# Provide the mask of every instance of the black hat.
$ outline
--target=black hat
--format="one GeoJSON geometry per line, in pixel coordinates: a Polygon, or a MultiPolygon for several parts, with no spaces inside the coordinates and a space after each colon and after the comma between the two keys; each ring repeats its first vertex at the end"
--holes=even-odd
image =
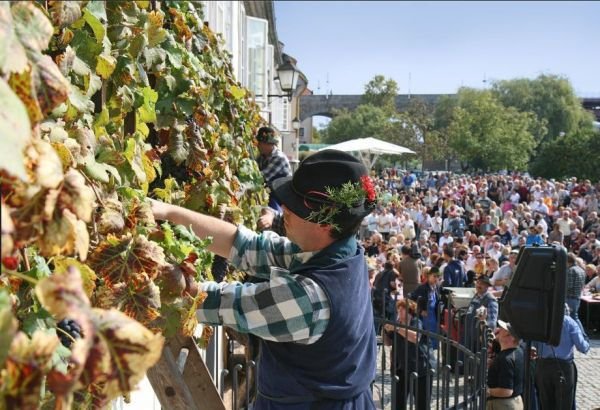
{"type": "Polygon", "coordinates": [[[261,127],[258,131],[256,137],[256,139],[260,142],[261,142],[269,144],[278,144],[279,140],[278,136],[276,135],[275,130],[269,127],[261,127]]]}
{"type": "Polygon", "coordinates": [[[340,221],[353,221],[360,220],[371,212],[375,205],[375,193],[366,168],[361,162],[351,155],[337,150],[327,149],[316,153],[303,160],[292,177],[279,178],[273,182],[273,189],[279,201],[292,212],[303,219],[317,222],[309,218],[312,212],[316,212],[325,207],[333,207],[337,209],[335,220],[340,221]],[[327,192],[328,189],[339,189],[348,182],[356,185],[365,192],[365,199],[348,207],[341,203],[332,201],[327,192]]]}

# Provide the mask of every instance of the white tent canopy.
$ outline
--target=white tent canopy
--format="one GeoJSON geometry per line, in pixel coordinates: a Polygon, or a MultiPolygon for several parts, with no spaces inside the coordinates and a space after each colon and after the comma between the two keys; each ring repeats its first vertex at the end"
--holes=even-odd
{"type": "Polygon", "coordinates": [[[371,137],[366,138],[359,138],[328,146],[319,150],[334,149],[347,152],[357,152],[361,160],[367,169],[371,169],[380,155],[385,154],[399,155],[406,154],[416,154],[415,152],[407,148],[371,137]]]}

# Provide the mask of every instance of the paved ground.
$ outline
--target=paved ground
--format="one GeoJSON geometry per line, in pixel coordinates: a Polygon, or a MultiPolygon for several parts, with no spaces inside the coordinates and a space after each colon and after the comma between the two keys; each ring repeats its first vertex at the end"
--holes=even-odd
{"type": "Polygon", "coordinates": [[[576,363],[578,370],[577,405],[579,410],[593,410],[600,409],[600,336],[596,335],[590,342],[591,346],[590,351],[585,355],[576,352],[576,363]]]}
{"type": "MultiPolygon", "coordinates": [[[[577,406],[578,410],[600,410],[600,335],[595,335],[590,342],[591,346],[590,351],[585,355],[576,352],[576,363],[578,370],[579,377],[577,391],[577,406]]],[[[379,367],[374,390],[374,398],[378,409],[391,409],[391,380],[389,374],[389,370],[383,373],[383,378],[379,367]],[[383,394],[383,406],[381,398],[383,394]]],[[[452,380],[448,386],[450,393],[450,406],[454,401],[454,383],[452,380]]],[[[442,406],[436,402],[434,397],[434,402],[431,408],[442,408],[442,406]]],[[[460,392],[463,392],[463,384],[461,379],[459,385],[460,392]]],[[[438,384],[434,382],[434,393],[438,384]]],[[[389,351],[385,356],[389,358],[389,351]]],[[[381,362],[381,354],[380,356],[378,362],[381,362]]]]}

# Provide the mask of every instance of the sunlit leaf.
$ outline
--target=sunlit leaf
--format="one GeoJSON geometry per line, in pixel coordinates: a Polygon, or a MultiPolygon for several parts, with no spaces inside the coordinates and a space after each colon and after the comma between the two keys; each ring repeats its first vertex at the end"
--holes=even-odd
{"type": "Polygon", "coordinates": [[[97,59],[96,72],[99,75],[105,80],[109,78],[114,71],[116,67],[116,59],[110,55],[106,54],[100,54],[97,59]]]}
{"type": "Polygon", "coordinates": [[[26,50],[32,53],[39,53],[43,51],[47,48],[53,33],[53,28],[51,23],[41,10],[32,3],[28,2],[17,2],[12,5],[11,9],[13,17],[15,31],[19,40],[26,50]]]}
{"type": "Polygon", "coordinates": [[[146,30],[148,34],[148,42],[150,47],[154,47],[158,45],[164,41],[166,37],[167,33],[163,26],[163,16],[162,12],[158,11],[153,11],[148,14],[148,19],[146,23],[146,30]]]}
{"type": "Polygon", "coordinates": [[[79,219],[85,222],[90,222],[93,208],[95,204],[95,195],[92,188],[86,185],[85,180],[81,174],[73,169],[70,169],[65,176],[63,186],[59,198],[61,207],[70,209],[77,217],[79,219]]]}
{"type": "Polygon", "coordinates": [[[238,100],[246,96],[246,89],[235,86],[232,86],[230,89],[231,94],[234,99],[238,100]]]}
{"type": "Polygon", "coordinates": [[[0,2],[0,71],[5,73],[20,72],[26,69],[28,64],[26,52],[19,39],[14,27],[13,19],[9,2],[0,2]]]}
{"type": "Polygon", "coordinates": [[[96,286],[95,282],[97,277],[94,271],[87,265],[73,258],[67,258],[58,256],[53,259],[54,267],[54,274],[66,274],[70,266],[76,267],[81,276],[83,290],[88,298],[91,296],[96,286]]]}
{"type": "Polygon", "coordinates": [[[125,150],[124,155],[140,183],[147,182],[147,178],[142,160],[143,154],[139,145],[134,138],[129,138],[127,141],[125,150]]]}
{"type": "Polygon", "coordinates": [[[2,129],[3,134],[0,140],[0,167],[16,177],[26,180],[27,176],[25,168],[23,150],[31,136],[30,124],[26,109],[23,104],[10,88],[4,80],[0,78],[0,129],[2,129]]]}
{"type": "Polygon", "coordinates": [[[2,202],[0,205],[0,212],[1,224],[0,228],[1,232],[1,252],[0,257],[5,258],[3,257],[11,255],[13,250],[14,244],[13,234],[15,230],[14,228],[14,224],[10,215],[9,207],[2,202]]]}
{"type": "Polygon", "coordinates": [[[102,44],[102,40],[103,40],[106,33],[105,27],[98,18],[91,13],[88,9],[84,9],[83,17],[86,22],[92,29],[96,38],[97,44],[102,44]]]}
{"type": "Polygon", "coordinates": [[[149,87],[145,87],[141,90],[143,97],[143,105],[138,108],[138,113],[140,121],[145,122],[156,122],[156,113],[155,104],[158,98],[158,93],[149,87]]]}

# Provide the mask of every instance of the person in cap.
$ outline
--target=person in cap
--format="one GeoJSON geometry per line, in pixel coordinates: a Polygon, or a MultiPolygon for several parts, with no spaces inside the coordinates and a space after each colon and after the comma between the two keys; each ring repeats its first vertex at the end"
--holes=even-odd
{"type": "Polygon", "coordinates": [[[500,351],[495,356],[488,369],[486,403],[486,410],[506,409],[513,410],[520,410],[524,408],[522,397],[524,386],[524,355],[523,350],[519,347],[520,339],[513,329],[510,323],[499,320],[496,332],[496,339],[499,343],[500,347],[500,351]]]}
{"type": "Polygon", "coordinates": [[[566,305],[559,345],[555,346],[540,342],[533,342],[537,355],[535,375],[535,383],[542,409],[568,410],[575,408],[574,404],[576,395],[577,371],[574,359],[574,348],[584,354],[588,352],[590,348],[588,337],[582,330],[575,320],[570,317],[568,305],[566,305]]]}
{"type": "MultiPolygon", "coordinates": [[[[442,274],[440,270],[436,265],[428,269],[426,276],[426,282],[418,286],[408,297],[417,303],[417,311],[423,323],[424,329],[433,332],[438,332],[438,316],[439,306],[443,299],[443,295],[447,292],[441,287],[440,283],[442,274]]],[[[430,338],[430,346],[436,350],[438,345],[437,339],[430,338]]]]}
{"type": "Polygon", "coordinates": [[[269,206],[276,210],[281,210],[279,202],[273,193],[273,182],[280,178],[288,177],[292,175],[290,164],[287,157],[277,146],[279,142],[279,138],[271,127],[261,127],[258,131],[256,137],[260,154],[257,162],[266,184],[271,190],[269,201],[269,206]]]}
{"type": "Polygon", "coordinates": [[[363,250],[357,242],[356,235],[363,217],[370,213],[376,202],[376,193],[364,165],[349,154],[335,150],[324,150],[310,156],[302,162],[293,177],[281,178],[273,182],[273,189],[282,202],[283,217],[287,238],[268,231],[258,234],[246,228],[179,207],[151,200],[155,218],[192,227],[197,236],[214,238],[208,250],[228,259],[233,266],[265,281],[255,283],[202,283],[200,291],[208,295],[197,311],[198,321],[212,325],[223,325],[259,337],[260,353],[258,361],[258,393],[254,409],[374,409],[371,390],[376,368],[376,341],[370,296],[367,266],[363,250]]]}
{"type": "Polygon", "coordinates": [[[498,318],[498,303],[496,298],[490,290],[492,283],[490,277],[483,275],[476,280],[475,288],[476,290],[475,294],[470,302],[467,310],[467,314],[477,318],[480,320],[484,320],[489,328],[494,329],[496,326],[496,322],[498,318]]]}

